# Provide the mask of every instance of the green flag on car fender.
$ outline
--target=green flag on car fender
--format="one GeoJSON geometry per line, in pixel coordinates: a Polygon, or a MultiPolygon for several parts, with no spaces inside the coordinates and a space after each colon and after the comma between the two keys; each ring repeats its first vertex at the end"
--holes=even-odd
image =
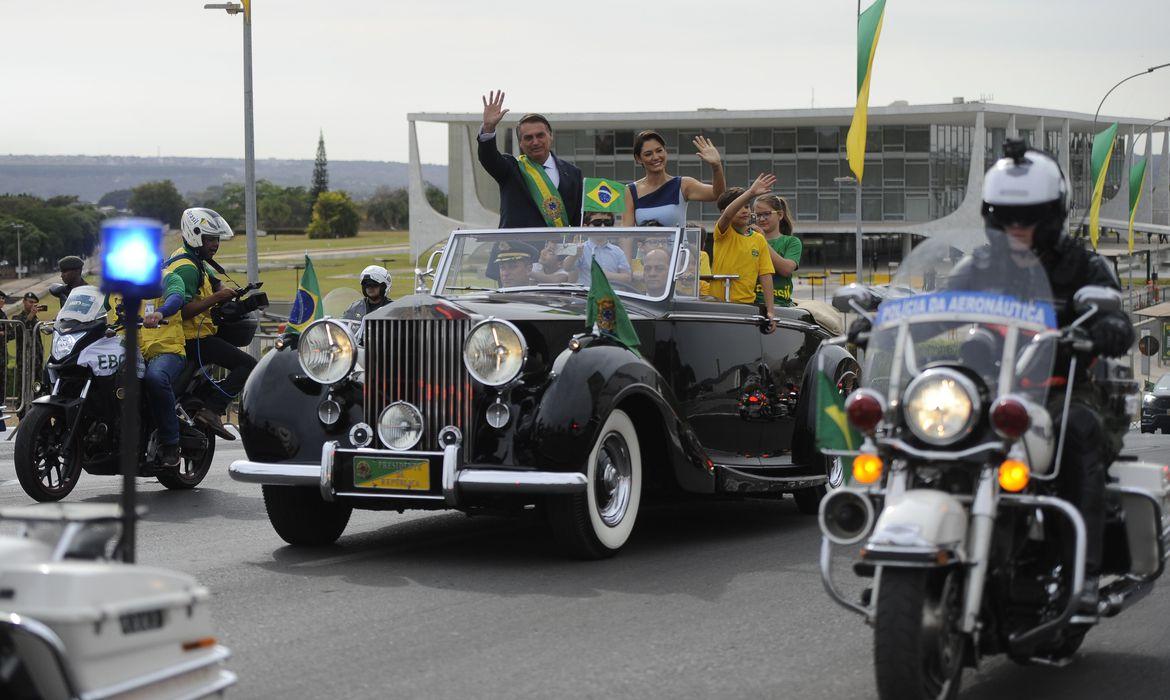
{"type": "Polygon", "coordinates": [[[603,270],[594,257],[591,267],[591,282],[587,300],[588,309],[586,323],[588,328],[618,341],[640,357],[638,336],[619,298],[613,290],[603,270]]]}
{"type": "Polygon", "coordinates": [[[844,400],[834,382],[823,372],[819,372],[816,392],[817,419],[816,424],[816,445],[819,450],[858,450],[861,444],[860,434],[848,423],[844,408],[844,400]]]}

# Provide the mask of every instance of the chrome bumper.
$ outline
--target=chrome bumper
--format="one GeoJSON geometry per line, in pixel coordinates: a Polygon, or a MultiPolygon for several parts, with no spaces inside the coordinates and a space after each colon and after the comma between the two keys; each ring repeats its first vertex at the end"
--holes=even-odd
{"type": "MultiPolygon", "coordinates": [[[[427,456],[442,458],[442,496],[431,494],[408,495],[399,493],[382,495],[365,492],[338,492],[333,483],[333,464],[338,445],[334,441],[323,445],[321,464],[271,463],[237,460],[230,465],[229,474],[235,481],[270,485],[318,487],[324,500],[333,501],[337,496],[361,498],[394,498],[404,500],[434,501],[442,499],[447,507],[458,508],[461,496],[465,494],[513,494],[568,495],[584,491],[588,482],[584,474],[571,472],[526,471],[499,469],[468,469],[460,465],[459,445],[449,445],[442,454],[434,453],[427,456]]],[[[382,450],[363,450],[359,451],[386,456],[399,456],[403,454],[382,450]]]]}

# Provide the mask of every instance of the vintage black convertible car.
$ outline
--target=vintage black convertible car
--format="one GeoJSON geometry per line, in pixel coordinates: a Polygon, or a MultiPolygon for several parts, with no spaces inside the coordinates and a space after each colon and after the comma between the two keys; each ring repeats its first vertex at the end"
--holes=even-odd
{"type": "Polygon", "coordinates": [[[754,306],[723,302],[703,294],[697,230],[589,228],[455,231],[444,248],[428,292],[402,298],[355,323],[329,319],[315,322],[299,338],[264,356],[243,390],[240,430],[248,459],[231,464],[233,479],[262,484],[267,513],[279,536],[295,546],[331,543],[341,535],[353,510],[455,509],[470,512],[518,511],[530,506],[545,508],[556,538],[572,555],[594,559],[612,555],[627,542],[644,500],[700,493],[723,498],[779,498],[790,492],[802,512],[814,514],[826,490],[841,480],[840,464],[814,451],[814,368],[821,367],[846,392],[857,382],[858,364],[845,350],[820,343],[828,335],[804,309],[779,309],[774,332],[754,306]],[[591,256],[604,268],[637,333],[637,352],[586,324],[591,256]]]}

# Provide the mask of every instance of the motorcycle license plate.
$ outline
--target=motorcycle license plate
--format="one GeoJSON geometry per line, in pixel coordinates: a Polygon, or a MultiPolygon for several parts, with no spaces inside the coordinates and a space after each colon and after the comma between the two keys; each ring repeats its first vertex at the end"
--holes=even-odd
{"type": "Polygon", "coordinates": [[[358,488],[411,491],[429,491],[431,486],[430,481],[430,466],[429,459],[411,458],[390,458],[357,456],[353,460],[354,487],[358,488]]]}

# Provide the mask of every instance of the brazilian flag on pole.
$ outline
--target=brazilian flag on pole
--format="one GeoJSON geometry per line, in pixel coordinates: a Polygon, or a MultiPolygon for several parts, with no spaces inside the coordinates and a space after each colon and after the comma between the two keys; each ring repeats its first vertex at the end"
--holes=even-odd
{"type": "Polygon", "coordinates": [[[1089,233],[1092,246],[1096,250],[1100,231],[1099,218],[1105,182],[1113,151],[1119,124],[1115,123],[1095,136],[1092,143],[1091,160],[1091,177],[1093,184],[1090,212],[1089,233]]]}
{"type": "Polygon", "coordinates": [[[320,303],[319,287],[316,274],[310,258],[306,254],[305,259],[305,266],[289,317],[288,330],[300,333],[311,323],[323,317],[323,313],[320,303]]]}
{"type": "Polygon", "coordinates": [[[886,0],[878,0],[859,16],[857,31],[857,98],[854,114],[847,137],[847,156],[850,168],[860,185],[863,175],[866,146],[866,135],[868,123],[867,112],[874,59],[883,22],[886,0]]]}
{"type": "Polygon", "coordinates": [[[640,341],[623,305],[611,286],[603,270],[594,257],[591,269],[591,282],[587,299],[588,312],[586,322],[587,328],[593,329],[600,334],[616,340],[640,357],[639,347],[640,341]]]}
{"type": "Polygon", "coordinates": [[[582,212],[603,212],[621,214],[626,209],[626,195],[627,187],[620,182],[603,178],[584,178],[583,185],[583,193],[582,212]]]}
{"type": "Polygon", "coordinates": [[[1134,221],[1146,179],[1147,159],[1140,159],[1131,169],[1129,176],[1129,209],[1128,232],[1128,252],[1132,254],[1134,246],[1134,221]]]}
{"type": "Polygon", "coordinates": [[[818,450],[858,450],[862,443],[861,436],[848,422],[844,408],[844,400],[835,384],[824,371],[817,371],[816,402],[817,410],[815,442],[818,450]]]}

